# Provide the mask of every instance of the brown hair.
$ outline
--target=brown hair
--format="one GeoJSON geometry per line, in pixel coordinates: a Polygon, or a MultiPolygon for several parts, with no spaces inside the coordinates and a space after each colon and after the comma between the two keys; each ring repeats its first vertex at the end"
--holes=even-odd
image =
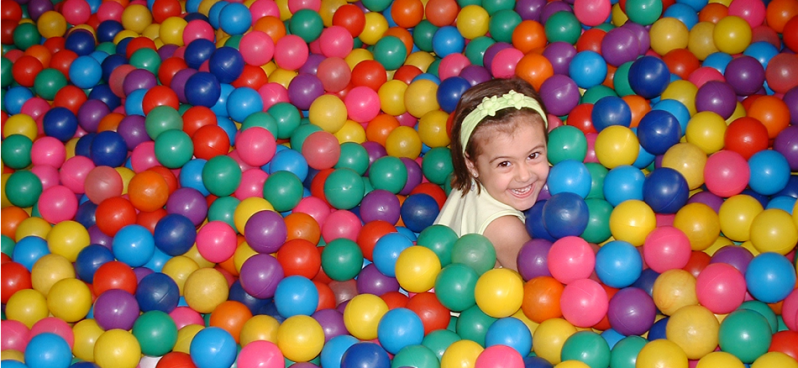
{"type": "MultiPolygon", "coordinates": [[[[453,118],[451,149],[453,172],[452,188],[461,190],[465,194],[471,190],[473,178],[468,169],[466,162],[469,158],[473,161],[482,152],[474,137],[487,128],[497,128],[503,131],[511,132],[515,125],[518,117],[536,118],[535,121],[542,121],[542,117],[534,110],[530,108],[515,109],[509,108],[500,110],[493,116],[488,116],[478,123],[471,136],[464,150],[460,141],[460,137],[463,120],[482,102],[485,97],[501,96],[512,90],[531,97],[539,102],[544,112],[546,112],[539,95],[529,83],[518,78],[510,79],[493,79],[475,86],[464,92],[456,108],[453,118]]],[[[548,143],[548,130],[544,127],[545,139],[548,143]]]]}

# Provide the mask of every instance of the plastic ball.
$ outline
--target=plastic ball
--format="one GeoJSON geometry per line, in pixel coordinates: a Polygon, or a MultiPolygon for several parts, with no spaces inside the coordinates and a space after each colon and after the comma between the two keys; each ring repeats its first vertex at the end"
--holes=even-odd
{"type": "Polygon", "coordinates": [[[571,324],[565,320],[560,318],[552,318],[541,323],[533,334],[533,350],[538,352],[538,357],[545,359],[550,363],[557,364],[561,362],[561,355],[564,345],[569,337],[573,335],[577,332],[576,328],[571,324]]]}
{"type": "Polygon", "coordinates": [[[634,163],[639,153],[640,146],[635,135],[630,129],[623,126],[610,126],[600,132],[596,139],[595,146],[596,155],[600,163],[609,169],[624,165],[630,165],[634,163]]]}
{"type": "Polygon", "coordinates": [[[441,264],[435,253],[431,250],[427,248],[419,246],[413,246],[402,251],[396,261],[396,278],[400,285],[406,290],[414,292],[423,292],[431,289],[434,285],[435,279],[441,270],[441,264]]]}
{"type": "Polygon", "coordinates": [[[751,310],[737,310],[728,315],[723,321],[720,326],[719,335],[719,344],[723,350],[733,355],[745,363],[751,363],[765,353],[772,339],[767,321],[761,314],[751,310]]]}
{"type": "Polygon", "coordinates": [[[749,181],[749,186],[758,193],[765,195],[772,195],[783,189],[787,184],[787,179],[789,179],[789,164],[784,156],[777,151],[769,150],[765,150],[752,155],[749,161],[749,166],[751,173],[749,181]]]}
{"type": "Polygon", "coordinates": [[[214,310],[217,306],[226,300],[229,294],[229,288],[223,275],[217,270],[210,268],[202,268],[191,273],[185,281],[183,288],[183,292],[187,303],[191,308],[201,313],[209,313],[214,310]]]}
{"type": "Polygon", "coordinates": [[[750,175],[750,169],[742,156],[734,151],[721,151],[712,155],[707,159],[707,163],[704,170],[704,176],[707,187],[710,191],[722,197],[729,197],[741,193],[748,183],[750,175]]]}
{"type": "Polygon", "coordinates": [[[235,341],[229,333],[221,328],[217,327],[208,327],[199,331],[192,339],[190,345],[190,352],[191,358],[195,365],[200,368],[212,368],[228,366],[232,365],[235,360],[237,352],[235,341]]]}
{"type": "Polygon", "coordinates": [[[645,56],[634,61],[629,70],[629,82],[632,89],[636,93],[641,96],[650,99],[658,96],[664,92],[670,80],[670,73],[665,63],[661,60],[657,58],[649,56],[645,56]]]}
{"type": "Polygon", "coordinates": [[[767,209],[757,214],[750,227],[751,240],[755,248],[761,252],[775,252],[783,255],[792,250],[793,246],[788,244],[798,233],[795,229],[794,224],[788,221],[789,214],[783,210],[777,209],[767,209]]]}
{"type": "Polygon", "coordinates": [[[543,207],[543,224],[549,234],[557,238],[561,238],[581,235],[587,227],[589,217],[587,205],[583,199],[577,194],[569,192],[556,193],[547,201],[543,207]]]}
{"type": "Polygon", "coordinates": [[[620,288],[626,287],[631,285],[639,278],[643,267],[641,254],[631,244],[621,241],[612,241],[602,246],[596,254],[596,263],[595,268],[598,278],[606,285],[611,287],[620,288]]]}
{"type": "Polygon", "coordinates": [[[70,347],[64,339],[53,333],[48,332],[33,336],[29,342],[25,350],[25,359],[27,366],[38,367],[69,367],[71,360],[70,347]]]}
{"type": "Polygon", "coordinates": [[[768,303],[774,303],[786,298],[795,283],[791,265],[786,258],[774,253],[762,253],[754,258],[748,266],[745,275],[747,287],[750,293],[758,300],[768,303]]]}
{"type": "Polygon", "coordinates": [[[696,284],[696,292],[700,303],[715,313],[727,313],[732,311],[742,303],[744,298],[746,289],[744,276],[736,269],[731,265],[720,263],[708,265],[699,275],[696,284]]]}

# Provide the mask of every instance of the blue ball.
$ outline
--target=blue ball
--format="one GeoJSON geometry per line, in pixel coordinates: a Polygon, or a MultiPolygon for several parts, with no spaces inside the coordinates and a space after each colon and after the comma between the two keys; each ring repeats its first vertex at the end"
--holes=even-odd
{"type": "Polygon", "coordinates": [[[627,336],[621,334],[614,329],[611,328],[604,331],[600,334],[605,340],[608,344],[611,349],[620,341],[627,336]]]}
{"type": "Polygon", "coordinates": [[[412,345],[419,345],[423,341],[424,335],[424,326],[419,316],[414,312],[406,308],[397,308],[389,311],[380,319],[378,326],[378,338],[381,345],[385,350],[392,354],[396,354],[404,347],[412,345]]]}
{"type": "Polygon", "coordinates": [[[186,217],[180,214],[168,214],[159,220],[154,229],[153,237],[155,246],[168,255],[173,256],[178,256],[183,254],[190,250],[196,240],[196,229],[192,221],[186,217]]]}
{"type": "Polygon", "coordinates": [[[787,185],[791,176],[788,160],[779,152],[775,150],[764,150],[756,153],[748,159],[748,164],[750,171],[749,185],[751,189],[763,195],[772,195],[784,189],[787,185]]]}
{"type": "Polygon", "coordinates": [[[145,227],[135,224],[125,226],[119,230],[113,238],[112,245],[112,249],[115,257],[120,261],[127,264],[132,267],[139,267],[144,265],[152,258],[155,248],[154,240],[152,234],[145,227]]]}
{"type": "Polygon", "coordinates": [[[785,188],[778,192],[773,195],[774,197],[781,196],[786,196],[794,198],[798,198],[798,176],[791,175],[785,188]]]}
{"type": "Polygon", "coordinates": [[[227,1],[219,1],[211,6],[211,8],[208,12],[208,18],[209,22],[214,29],[218,29],[221,27],[221,23],[220,18],[221,12],[224,7],[230,3],[227,1]]]}
{"type": "Polygon", "coordinates": [[[745,274],[746,283],[749,291],[753,297],[760,301],[767,303],[776,303],[786,298],[794,288],[796,284],[796,276],[794,267],[788,258],[779,254],[770,252],[766,252],[756,256],[749,264],[745,274]]]}
{"type": "Polygon", "coordinates": [[[137,115],[144,116],[146,115],[143,110],[143,99],[147,92],[147,89],[137,89],[128,94],[126,98],[124,107],[127,115],[137,115]]]}
{"type": "Polygon", "coordinates": [[[4,92],[3,101],[6,112],[10,115],[20,114],[23,104],[33,97],[33,92],[29,89],[25,87],[20,86],[16,86],[9,89],[4,92]]]}
{"type": "Polygon", "coordinates": [[[230,35],[240,35],[246,32],[250,27],[252,23],[252,16],[248,7],[242,3],[230,3],[222,8],[219,15],[220,25],[223,31],[230,35]]]}
{"type": "Polygon", "coordinates": [[[288,171],[293,173],[303,181],[307,176],[309,171],[309,167],[305,158],[300,152],[290,149],[283,150],[279,150],[272,159],[269,164],[268,172],[271,174],[278,171],[288,171]]]}
{"type": "MultiPolygon", "coordinates": [[[[212,107],[211,105],[211,110],[217,115],[218,121],[219,126],[225,129],[223,126],[225,120],[234,126],[234,123],[228,119],[222,119],[221,117],[229,118],[229,112],[227,108],[227,102],[231,93],[233,92],[234,88],[232,85],[225,83],[220,83],[220,92],[219,97],[216,103],[212,107]]],[[[231,145],[234,145],[233,138],[231,138],[231,145]]]]}
{"type": "Polygon", "coordinates": [[[615,288],[623,288],[632,285],[640,276],[643,270],[642,258],[637,248],[627,242],[618,240],[608,242],[600,248],[596,255],[595,271],[600,281],[606,285],[615,288]]]}
{"type": "Polygon", "coordinates": [[[405,236],[399,233],[388,233],[380,238],[375,244],[373,252],[373,261],[378,270],[383,274],[390,277],[396,277],[395,268],[396,262],[401,252],[410,247],[413,246],[413,242],[405,236]]]}
{"type": "Polygon", "coordinates": [[[614,96],[607,96],[601,98],[594,104],[591,116],[594,128],[599,132],[610,126],[618,125],[630,127],[632,118],[631,109],[627,103],[622,98],[614,96]]]}
{"type": "Polygon", "coordinates": [[[437,202],[431,196],[421,193],[409,195],[402,204],[400,212],[401,217],[407,228],[415,232],[420,232],[433,224],[440,211],[437,202]]]}
{"type": "MultiPolygon", "coordinates": [[[[215,44],[209,40],[200,38],[192,41],[186,46],[184,58],[188,67],[195,69],[199,69],[204,62],[210,59],[212,54],[215,52],[216,48],[215,44]]],[[[223,3],[220,2],[216,4],[223,3]]]]}
{"type": "Polygon", "coordinates": [[[95,36],[86,30],[79,29],[73,32],[68,33],[65,40],[64,48],[74,52],[79,56],[83,56],[90,55],[95,49],[95,36]]]}
{"type": "Polygon", "coordinates": [[[111,250],[101,245],[96,244],[92,244],[80,250],[75,263],[75,270],[78,278],[89,283],[93,282],[94,275],[99,267],[108,262],[114,261],[114,256],[111,250]]]}
{"type": "Polygon", "coordinates": [[[285,278],[278,283],[273,299],[276,307],[279,314],[286,318],[293,316],[300,315],[310,316],[314,313],[318,305],[319,297],[318,290],[312,281],[304,276],[292,275],[285,278]]]}
{"type": "Polygon", "coordinates": [[[448,55],[454,53],[462,53],[465,47],[465,39],[455,26],[445,26],[440,28],[434,33],[432,41],[433,46],[433,50],[438,57],[443,58],[448,55]]]}
{"type": "Polygon", "coordinates": [[[715,53],[708,55],[706,59],[702,62],[702,66],[706,67],[710,67],[715,69],[721,73],[725,73],[726,68],[733,59],[733,57],[725,53],[721,52],[715,52],[715,53]]]}
{"type": "Polygon", "coordinates": [[[178,286],[174,280],[169,276],[159,272],[154,272],[142,278],[137,287],[135,294],[136,299],[142,312],[157,310],[168,314],[174,310],[178,305],[180,294],[178,286]]]}
{"type": "Polygon", "coordinates": [[[121,99],[115,95],[108,84],[100,84],[93,88],[88,97],[91,100],[99,100],[106,104],[110,110],[114,110],[121,105],[121,99]]]}
{"type": "Polygon", "coordinates": [[[232,119],[236,121],[242,122],[252,114],[263,111],[263,101],[259,93],[254,89],[247,87],[241,87],[235,89],[228,98],[227,103],[227,109],[232,119]]]}
{"type": "Polygon", "coordinates": [[[75,114],[70,110],[64,107],[54,107],[45,113],[42,121],[44,132],[47,136],[53,137],[63,142],[67,142],[74,136],[77,131],[78,125],[78,120],[75,114]]]}
{"type": "Polygon", "coordinates": [[[76,144],[75,149],[75,155],[82,156],[90,158],[91,156],[91,147],[93,140],[97,133],[89,133],[79,138],[76,144]]]}
{"type": "Polygon", "coordinates": [[[320,355],[321,366],[327,368],[341,368],[341,363],[344,353],[353,345],[359,342],[358,339],[350,335],[340,335],[332,338],[324,344],[323,348],[320,355]]]}
{"type": "Polygon", "coordinates": [[[77,87],[85,89],[91,88],[97,85],[100,81],[102,77],[102,68],[100,62],[88,55],[84,55],[75,59],[70,66],[68,72],[70,81],[77,87]]]}
{"type": "Polygon", "coordinates": [[[779,50],[774,46],[768,42],[764,41],[758,41],[750,44],[743,53],[744,55],[753,57],[759,61],[763,68],[767,68],[769,61],[775,56],[779,54],[779,50]]]}
{"type": "Polygon", "coordinates": [[[198,368],[227,368],[232,366],[235,361],[237,353],[237,345],[232,335],[220,327],[206,327],[198,332],[192,340],[189,349],[192,360],[198,368]]]}
{"type": "Polygon", "coordinates": [[[643,188],[646,177],[638,168],[628,165],[621,165],[609,171],[604,180],[604,189],[603,191],[605,199],[614,207],[625,201],[630,199],[643,200],[643,188]]]}
{"type": "Polygon", "coordinates": [[[782,196],[775,196],[771,198],[767,205],[766,209],[770,209],[775,208],[780,209],[792,215],[795,204],[798,199],[795,197],[780,195],[782,196]]]}
{"type": "Polygon", "coordinates": [[[563,160],[552,167],[547,181],[550,193],[554,195],[561,193],[568,192],[576,194],[585,199],[590,192],[592,182],[592,176],[584,163],[574,160],[563,160]]]}
{"type": "Polygon", "coordinates": [[[143,267],[144,267],[155,272],[161,272],[164,266],[164,265],[173,257],[161,251],[161,250],[156,247],[154,250],[153,255],[147,262],[143,267]]]}
{"type": "Polygon", "coordinates": [[[204,159],[197,159],[195,158],[186,163],[181,169],[178,179],[181,187],[187,187],[192,188],[200,192],[204,197],[210,194],[209,190],[206,188],[202,178],[202,172],[207,161],[204,159]]]}
{"type": "Polygon", "coordinates": [[[543,224],[543,208],[547,201],[548,200],[538,200],[533,207],[526,211],[524,213],[526,219],[525,224],[526,229],[531,238],[541,238],[553,242],[557,239],[551,235],[543,224]]]}
{"type": "Polygon", "coordinates": [[[656,158],[656,156],[650,153],[644,148],[639,144],[639,150],[638,155],[635,162],[631,165],[639,169],[643,169],[649,167],[653,163],[656,158]]]}
{"type": "Polygon", "coordinates": [[[670,72],[665,62],[658,58],[651,56],[643,56],[633,62],[630,68],[628,77],[630,86],[635,93],[647,99],[651,99],[660,96],[670,82],[670,72]]]}
{"type": "Polygon", "coordinates": [[[202,106],[210,108],[216,104],[220,97],[222,92],[220,83],[216,76],[207,72],[197,72],[187,79],[185,90],[186,100],[192,105],[197,106],[202,106]]]}
{"type": "Polygon", "coordinates": [[[687,107],[679,101],[675,100],[666,99],[658,102],[652,106],[652,110],[662,110],[671,113],[677,120],[681,128],[681,132],[686,132],[686,128],[689,121],[691,117],[690,113],[687,107]]]}
{"type": "MultiPolygon", "coordinates": [[[[232,47],[224,46],[225,47],[218,48],[211,56],[209,60],[209,71],[216,76],[220,83],[231,83],[237,79],[243,71],[244,67],[244,62],[243,57],[239,51],[232,47]]],[[[240,5],[246,9],[246,7],[242,4],[230,4],[224,8],[234,5],[240,5]]]]}
{"type": "Polygon", "coordinates": [[[606,62],[602,56],[596,52],[592,51],[583,51],[576,54],[569,65],[569,75],[579,87],[586,89],[602,84],[607,75],[608,70],[606,62]]]}
{"type": "Polygon", "coordinates": [[[250,311],[254,315],[258,313],[258,311],[271,301],[271,299],[260,299],[253,296],[249,294],[245,291],[241,285],[240,280],[236,280],[231,287],[229,293],[228,300],[231,300],[239,302],[245,305],[250,311]]]}
{"type": "Polygon", "coordinates": [[[82,225],[87,229],[92,226],[96,225],[96,219],[95,212],[98,205],[88,200],[86,196],[86,201],[82,202],[78,208],[74,220],[82,225]]]}
{"type": "Polygon", "coordinates": [[[643,199],[651,208],[655,213],[670,214],[674,214],[688,202],[690,190],[685,179],[682,174],[675,170],[670,168],[663,167],[655,170],[646,178],[643,187],[643,199]]]}
{"type": "Polygon", "coordinates": [[[650,328],[649,333],[647,337],[648,341],[652,341],[660,339],[667,339],[666,333],[666,329],[669,317],[665,317],[654,323],[654,325],[650,328]]]}
{"type": "Polygon", "coordinates": [[[104,131],[97,134],[92,141],[90,149],[90,157],[96,166],[106,166],[115,167],[122,166],[125,162],[128,152],[126,143],[120,134],[114,131],[104,131]]]}
{"type": "Polygon", "coordinates": [[[448,113],[450,113],[454,111],[463,93],[471,87],[471,85],[465,78],[459,77],[451,77],[442,81],[439,85],[436,94],[438,102],[442,110],[448,113]]]}
{"type": "Polygon", "coordinates": [[[485,346],[488,347],[498,345],[503,345],[508,346],[519,352],[523,356],[528,355],[532,347],[532,335],[529,329],[524,322],[516,318],[510,317],[497,319],[488,329],[485,338],[485,346]]]}
{"type": "Polygon", "coordinates": [[[692,29],[694,25],[698,23],[699,19],[698,15],[695,9],[685,4],[677,3],[678,4],[673,4],[666,9],[663,14],[663,17],[669,17],[678,19],[680,21],[690,30],[692,29]]]}
{"type": "Polygon", "coordinates": [[[66,341],[61,337],[53,333],[45,332],[32,337],[28,343],[24,353],[25,363],[28,367],[35,368],[41,367],[54,368],[65,368],[69,367],[72,361],[72,354],[71,349],[66,341]]]}
{"type": "Polygon", "coordinates": [[[96,32],[97,34],[97,38],[100,43],[107,42],[112,42],[117,34],[123,30],[124,30],[124,26],[118,21],[109,19],[102,22],[99,25],[96,32]]]}
{"type": "Polygon", "coordinates": [[[46,240],[43,239],[37,236],[27,236],[17,241],[13,249],[12,258],[13,261],[21,264],[31,271],[34,264],[42,257],[50,253],[46,240]]]}
{"type": "Polygon", "coordinates": [[[676,117],[667,111],[659,110],[651,110],[643,116],[637,128],[637,136],[642,147],[648,152],[654,155],[663,155],[669,148],[678,143],[683,133],[680,125],[676,117]]]}
{"type": "Polygon", "coordinates": [[[653,287],[656,280],[660,274],[652,269],[648,268],[642,271],[640,276],[631,286],[644,290],[650,297],[653,293],[653,287]]]}
{"type": "Polygon", "coordinates": [[[354,344],[345,351],[341,360],[341,368],[391,368],[391,362],[388,353],[381,347],[375,343],[367,342],[360,342],[354,344]]]}
{"type": "Polygon", "coordinates": [[[543,358],[536,356],[532,356],[526,355],[523,360],[525,368],[551,368],[554,366],[543,358]]]}
{"type": "Polygon", "coordinates": [[[543,207],[543,224],[548,232],[555,238],[562,238],[568,236],[580,236],[587,227],[589,216],[589,210],[583,198],[576,194],[568,192],[563,192],[552,196],[543,207]]]}

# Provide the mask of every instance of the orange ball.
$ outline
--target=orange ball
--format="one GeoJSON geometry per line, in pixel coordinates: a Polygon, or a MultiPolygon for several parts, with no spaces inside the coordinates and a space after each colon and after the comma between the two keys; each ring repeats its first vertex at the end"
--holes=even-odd
{"type": "Polygon", "coordinates": [[[778,33],[782,33],[787,22],[798,14],[798,1],[794,0],[773,0],[767,5],[766,16],[766,21],[767,25],[778,33]]]}
{"type": "Polygon", "coordinates": [[[253,315],[251,311],[243,303],[236,301],[228,300],[220,304],[211,312],[209,324],[211,326],[218,327],[230,333],[238,344],[239,343],[241,331],[244,325],[253,315]]]}
{"type": "Polygon", "coordinates": [[[317,244],[319,242],[321,234],[320,226],[313,217],[305,213],[297,212],[293,212],[284,218],[287,230],[287,241],[298,239],[305,240],[313,244],[317,244]]]}
{"type": "Polygon", "coordinates": [[[424,6],[421,0],[394,0],[391,10],[391,14],[392,18],[396,24],[404,29],[415,27],[424,17],[424,6]]]}
{"type": "Polygon", "coordinates": [[[517,25],[512,34],[512,43],[515,48],[521,51],[525,54],[533,50],[545,47],[547,41],[544,28],[542,24],[533,20],[525,20],[517,25]]]}
{"type": "Polygon", "coordinates": [[[699,22],[710,22],[716,24],[723,18],[728,15],[728,7],[720,3],[708,3],[699,13],[699,22]]]}
{"type": "Polygon", "coordinates": [[[16,231],[20,223],[24,220],[30,217],[26,211],[19,207],[12,206],[3,208],[0,214],[2,220],[1,234],[7,236],[12,239],[16,239],[16,231]]]}
{"type": "Polygon", "coordinates": [[[524,297],[521,308],[524,314],[533,321],[540,323],[549,319],[561,317],[562,313],[560,306],[560,298],[564,289],[564,285],[552,277],[544,276],[540,276],[529,280],[524,286],[524,297]]]}
{"type": "Polygon", "coordinates": [[[136,174],[130,181],[128,188],[128,193],[130,201],[135,208],[141,211],[150,212],[163,208],[167,201],[169,196],[169,188],[166,182],[162,176],[156,172],[147,170],[136,174]]]}
{"type": "Polygon", "coordinates": [[[400,125],[399,121],[394,116],[387,114],[380,114],[369,122],[366,126],[366,140],[377,142],[384,147],[391,132],[400,125]]]}
{"type": "Polygon", "coordinates": [[[281,21],[279,17],[271,16],[265,16],[260,18],[252,25],[252,29],[255,30],[261,31],[269,35],[275,43],[279,40],[286,35],[286,29],[285,24],[281,21]]]}
{"type": "Polygon", "coordinates": [[[755,99],[748,109],[747,114],[748,117],[756,119],[764,125],[767,129],[769,138],[774,139],[784,129],[790,124],[790,114],[789,109],[786,104],[780,99],[774,96],[762,96],[755,99]]]}
{"type": "Polygon", "coordinates": [[[629,105],[632,114],[631,127],[633,128],[638,126],[640,121],[644,115],[651,110],[651,106],[646,99],[638,95],[628,95],[621,98],[629,105]]]}
{"type": "Polygon", "coordinates": [[[528,53],[518,61],[516,68],[516,76],[530,83],[536,90],[540,90],[542,83],[554,74],[552,63],[547,58],[540,54],[532,53],[528,53]]]}
{"type": "Polygon", "coordinates": [[[455,22],[460,8],[456,0],[429,0],[426,5],[425,10],[426,19],[435,26],[440,27],[451,25],[455,22]]]}

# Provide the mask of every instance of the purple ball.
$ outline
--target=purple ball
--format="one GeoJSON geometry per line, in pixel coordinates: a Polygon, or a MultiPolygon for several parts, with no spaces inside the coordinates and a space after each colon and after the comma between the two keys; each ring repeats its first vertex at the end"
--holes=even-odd
{"type": "Polygon", "coordinates": [[[567,75],[569,74],[570,63],[575,56],[577,52],[574,46],[565,42],[558,41],[549,44],[543,51],[542,55],[548,59],[552,65],[554,74],[567,75]]]}
{"type": "Polygon", "coordinates": [[[173,77],[170,84],[170,88],[176,93],[179,101],[183,103],[188,103],[185,93],[185,85],[189,78],[198,71],[194,69],[188,68],[187,69],[183,69],[177,72],[173,77]]]}
{"type": "Polygon", "coordinates": [[[320,324],[323,329],[325,337],[325,343],[333,338],[341,335],[348,334],[348,331],[344,323],[343,314],[335,309],[324,309],[314,312],[311,317],[315,319],[320,324]]]}
{"type": "Polygon", "coordinates": [[[397,196],[392,193],[385,190],[377,189],[366,194],[361,202],[360,211],[361,218],[364,223],[380,220],[393,224],[399,221],[401,205],[397,196]]]}
{"type": "Polygon", "coordinates": [[[617,67],[627,62],[634,61],[639,55],[639,41],[634,32],[626,28],[620,27],[609,31],[602,40],[601,45],[602,54],[607,63],[617,67]]]}
{"type": "Polygon", "coordinates": [[[298,368],[319,368],[319,366],[310,362],[299,362],[291,365],[291,367],[298,368]]]}
{"type": "Polygon", "coordinates": [[[135,296],[124,290],[118,289],[110,289],[101,294],[96,300],[94,304],[94,317],[99,326],[104,330],[117,329],[130,330],[141,312],[135,296]]]}
{"type": "Polygon", "coordinates": [[[547,261],[548,253],[552,245],[550,241],[543,239],[537,238],[529,241],[524,244],[519,252],[517,263],[518,270],[524,280],[528,281],[536,277],[543,276],[551,276],[547,261]]]}
{"type": "Polygon", "coordinates": [[[126,115],[119,124],[117,131],[123,138],[127,146],[128,150],[132,151],[137,146],[141,143],[152,140],[146,131],[145,121],[145,117],[140,115],[126,115]]]}
{"type": "Polygon", "coordinates": [[[318,67],[321,62],[326,59],[323,55],[311,53],[308,57],[307,61],[302,65],[298,71],[299,74],[306,74],[317,75],[318,67]]]}
{"type": "Polygon", "coordinates": [[[717,214],[723,202],[723,199],[715,194],[708,191],[702,191],[695,194],[689,198],[687,203],[702,203],[708,206],[714,210],[717,214]]]}
{"type": "Polygon", "coordinates": [[[133,271],[137,278],[137,283],[141,281],[144,277],[151,274],[155,272],[155,271],[149,268],[145,267],[137,267],[133,269],[133,271]]]}
{"type": "Polygon", "coordinates": [[[249,218],[246,223],[244,232],[246,241],[251,248],[259,253],[268,254],[276,252],[285,242],[287,238],[287,228],[284,219],[277,212],[265,210],[256,213],[249,218]]]}
{"type": "MultiPolygon", "coordinates": [[[[366,150],[369,157],[369,167],[378,159],[387,155],[386,149],[380,144],[376,142],[371,141],[367,141],[361,144],[366,150]]],[[[367,169],[366,174],[369,173],[367,169]]]]}
{"type": "Polygon", "coordinates": [[[260,299],[272,298],[280,282],[284,277],[284,271],[281,265],[276,258],[268,254],[256,254],[245,261],[240,270],[240,280],[242,288],[249,294],[260,299]]]}
{"type": "Polygon", "coordinates": [[[782,99],[788,107],[790,114],[790,121],[792,125],[798,125],[798,87],[794,87],[785,93],[782,99]]]}
{"type": "Polygon", "coordinates": [[[81,127],[88,132],[96,132],[100,122],[103,118],[111,112],[110,108],[101,100],[91,99],[83,103],[79,109],[77,115],[78,121],[81,127]]]}
{"type": "Polygon", "coordinates": [[[396,278],[384,275],[378,269],[373,263],[365,267],[361,270],[357,279],[357,290],[359,294],[372,294],[380,296],[388,292],[399,290],[399,284],[396,278]]]}
{"type": "Polygon", "coordinates": [[[409,195],[414,188],[422,182],[422,170],[418,163],[414,160],[405,157],[399,158],[404,164],[407,170],[408,174],[408,178],[406,182],[405,187],[401,190],[399,194],[404,195],[409,195]]]}
{"type": "Polygon", "coordinates": [[[754,257],[750,251],[744,247],[732,245],[728,245],[721,248],[715,252],[710,261],[710,264],[717,263],[725,263],[731,265],[743,274],[745,274],[749,264],[754,257]]]}
{"type": "Polygon", "coordinates": [[[113,237],[103,233],[95,224],[88,229],[91,244],[98,244],[103,246],[109,249],[112,249],[112,245],[113,237]]]}
{"type": "Polygon", "coordinates": [[[556,0],[557,1],[552,1],[545,5],[543,7],[541,11],[540,20],[541,23],[545,24],[549,17],[554,14],[558,12],[563,11],[573,13],[573,9],[567,2],[556,0]]]}
{"type": "Polygon", "coordinates": [[[496,55],[501,51],[512,47],[512,45],[508,43],[504,42],[497,42],[487,48],[483,56],[483,64],[486,70],[492,70],[492,63],[496,55]]]}
{"type": "MultiPolygon", "coordinates": [[[[781,131],[776,138],[773,145],[773,149],[782,154],[788,161],[791,171],[795,171],[798,170],[798,126],[794,125],[791,125],[781,131]]],[[[796,103],[798,103],[798,98],[796,98],[796,103]]]]}
{"type": "Polygon", "coordinates": [[[51,0],[30,0],[28,3],[28,11],[30,18],[34,21],[38,21],[39,17],[43,14],[48,11],[54,10],[54,6],[51,0]]]}
{"type": "Polygon", "coordinates": [[[547,0],[520,0],[516,2],[515,11],[521,16],[522,20],[533,20],[539,22],[543,7],[547,4],[547,0]]]}
{"type": "Polygon", "coordinates": [[[618,291],[609,302],[608,317],[611,327],[623,335],[639,335],[649,330],[654,323],[656,315],[656,307],[652,297],[643,290],[635,287],[628,287],[618,291]]]}
{"type": "Polygon", "coordinates": [[[572,109],[578,105],[580,98],[580,94],[579,89],[575,82],[568,76],[556,74],[549,78],[541,85],[540,92],[541,98],[549,113],[558,116],[568,115],[572,109]]]}
{"type": "Polygon", "coordinates": [[[168,199],[166,207],[167,212],[171,214],[173,213],[180,214],[188,218],[196,226],[200,225],[206,218],[208,210],[208,205],[206,199],[198,190],[189,187],[185,187],[176,190],[168,199]]]}
{"type": "Polygon", "coordinates": [[[547,182],[541,190],[538,196],[538,201],[543,201],[547,200],[551,198],[551,193],[548,186],[547,182]]]}
{"type": "Polygon", "coordinates": [[[738,96],[748,96],[754,94],[763,87],[765,79],[765,71],[762,65],[756,59],[750,56],[744,55],[732,60],[727,66],[724,73],[726,81],[733,89],[738,96]]]}
{"type": "Polygon", "coordinates": [[[698,112],[709,111],[715,112],[724,119],[729,118],[733,113],[736,107],[737,99],[736,93],[728,83],[719,81],[709,81],[699,88],[695,99],[696,109],[698,112]]]}
{"type": "Polygon", "coordinates": [[[459,76],[465,79],[472,86],[482,83],[491,79],[491,75],[489,71],[483,67],[478,65],[469,65],[461,70],[459,76]]]}
{"type": "Polygon", "coordinates": [[[140,89],[144,89],[148,90],[158,85],[156,76],[151,72],[145,69],[137,69],[130,72],[125,78],[123,84],[123,90],[125,95],[128,95],[134,91],[140,89]]]}
{"type": "MultiPolygon", "coordinates": [[[[649,30],[645,27],[639,24],[632,22],[626,22],[621,27],[632,31],[638,40],[639,45],[638,55],[645,55],[650,47],[650,41],[649,30]]],[[[604,52],[601,53],[604,54],[604,52]]]]}
{"type": "Polygon", "coordinates": [[[300,74],[290,81],[288,89],[289,100],[298,108],[302,110],[308,110],[314,100],[325,93],[323,86],[319,78],[311,74],[300,74]]]}

